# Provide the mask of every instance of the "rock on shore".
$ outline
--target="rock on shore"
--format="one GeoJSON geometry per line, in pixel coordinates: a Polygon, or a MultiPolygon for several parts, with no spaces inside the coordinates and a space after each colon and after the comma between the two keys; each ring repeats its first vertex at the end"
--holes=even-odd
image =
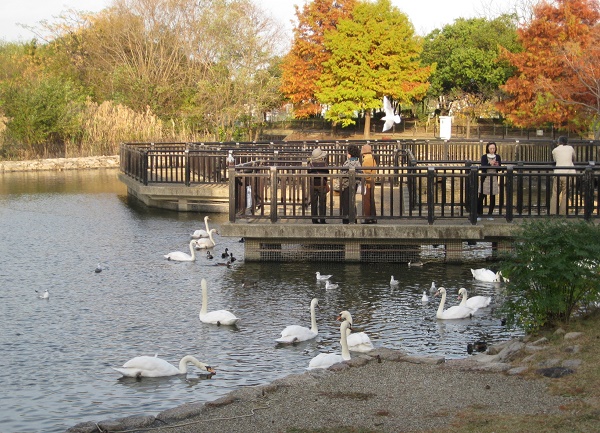
{"type": "Polygon", "coordinates": [[[100,156],[73,158],[56,158],[16,161],[0,161],[0,172],[46,171],[56,171],[80,169],[119,168],[119,155],[113,156],[100,156]]]}

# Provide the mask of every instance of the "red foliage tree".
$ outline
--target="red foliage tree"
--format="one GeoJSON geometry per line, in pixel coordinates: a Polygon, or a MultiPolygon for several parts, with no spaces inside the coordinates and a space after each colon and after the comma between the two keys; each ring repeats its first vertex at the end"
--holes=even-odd
{"type": "Polygon", "coordinates": [[[499,103],[498,107],[513,124],[524,127],[538,126],[549,123],[575,131],[589,130],[590,122],[594,123],[598,116],[600,107],[597,100],[599,72],[597,66],[600,61],[598,45],[598,29],[600,17],[598,0],[557,0],[553,2],[542,2],[535,6],[533,20],[518,30],[518,37],[525,50],[514,54],[502,49],[502,56],[510,61],[516,69],[516,73],[501,87],[506,93],[508,97],[499,103]]]}
{"type": "Polygon", "coordinates": [[[302,12],[295,5],[298,24],[294,31],[294,38],[290,52],[285,57],[282,64],[282,83],[281,90],[294,105],[296,117],[301,118],[321,113],[321,105],[316,101],[317,83],[323,70],[323,63],[330,58],[330,54],[324,47],[324,34],[326,30],[334,29],[340,19],[350,16],[356,0],[314,0],[304,5],[302,12]]]}

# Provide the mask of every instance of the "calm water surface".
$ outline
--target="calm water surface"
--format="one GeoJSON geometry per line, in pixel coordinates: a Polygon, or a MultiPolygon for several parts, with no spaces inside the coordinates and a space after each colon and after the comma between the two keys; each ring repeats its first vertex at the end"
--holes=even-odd
{"type": "MultiPolygon", "coordinates": [[[[493,343],[522,333],[505,329],[490,309],[478,312],[472,320],[436,321],[437,299],[423,306],[420,297],[433,281],[449,290],[449,304],[454,306],[458,287],[466,287],[471,295],[490,295],[501,303],[501,285],[473,281],[468,268],[489,266],[483,263],[458,266],[428,263],[422,268],[409,268],[404,264],[244,263],[240,240],[217,236],[212,262],[201,253],[196,263],[167,262],[162,256],[171,251],[188,251],[189,233],[203,226],[202,215],[148,209],[128,200],[125,187],[117,180],[114,169],[83,172],[0,174],[0,322],[0,382],[0,432],[60,432],[80,422],[105,420],[134,415],[152,415],[185,403],[211,401],[239,387],[269,383],[279,377],[304,371],[312,357],[323,351],[339,351],[339,325],[334,318],[343,308],[352,312],[356,328],[368,332],[374,344],[421,355],[434,354],[454,358],[466,356],[466,344],[481,338],[493,343]],[[193,367],[186,377],[135,380],[122,378],[110,367],[119,366],[134,356],[156,354],[174,364],[189,353],[218,369],[213,379],[203,379],[193,367]],[[287,324],[310,325],[309,303],[314,296],[321,301],[317,314],[320,334],[315,340],[291,347],[278,347],[274,341],[287,324]],[[209,310],[229,309],[242,319],[237,328],[212,326],[199,322],[202,277],[209,280],[209,310]],[[328,292],[315,278],[315,270],[332,275],[339,288],[328,292]],[[215,266],[226,246],[238,259],[232,268],[215,266]],[[38,299],[36,291],[50,290],[50,300],[38,299]],[[401,281],[398,289],[389,289],[390,275],[401,281]],[[256,280],[255,288],[242,288],[243,281],[256,280]],[[95,274],[97,263],[104,263],[104,271],[95,274]]],[[[211,215],[211,226],[218,228],[227,215],[211,215]]]]}

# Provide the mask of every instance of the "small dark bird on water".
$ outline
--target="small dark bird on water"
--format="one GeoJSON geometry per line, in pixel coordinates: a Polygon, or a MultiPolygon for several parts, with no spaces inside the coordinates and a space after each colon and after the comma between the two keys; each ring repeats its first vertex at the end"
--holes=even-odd
{"type": "Polygon", "coordinates": [[[225,248],[225,252],[223,253],[222,253],[221,257],[224,258],[228,258],[229,254],[228,252],[228,248],[225,248]]]}
{"type": "Polygon", "coordinates": [[[213,255],[209,252],[211,251],[207,251],[207,256],[206,254],[207,259],[213,259],[213,255]]]}
{"type": "Polygon", "coordinates": [[[236,261],[237,260],[233,255],[233,253],[230,253],[230,262],[232,263],[236,261]]]}
{"type": "Polygon", "coordinates": [[[468,354],[472,354],[474,351],[479,352],[485,352],[487,349],[487,343],[484,341],[478,341],[474,343],[469,343],[467,346],[467,350],[468,354]]]}

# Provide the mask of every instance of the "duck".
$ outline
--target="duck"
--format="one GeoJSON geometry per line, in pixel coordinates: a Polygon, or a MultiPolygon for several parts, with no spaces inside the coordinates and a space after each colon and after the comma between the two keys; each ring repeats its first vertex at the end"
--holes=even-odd
{"type": "Polygon", "coordinates": [[[207,253],[206,256],[207,259],[212,260],[214,258],[210,251],[205,252],[207,253]]]}
{"type": "Polygon", "coordinates": [[[229,257],[228,248],[225,248],[225,250],[221,255],[222,258],[227,258],[229,257]]]}
{"type": "Polygon", "coordinates": [[[41,299],[49,299],[50,295],[48,290],[46,289],[43,293],[39,293],[38,290],[35,290],[36,293],[38,293],[38,298],[41,299]]]}
{"type": "Polygon", "coordinates": [[[418,261],[414,262],[409,261],[408,264],[409,267],[419,267],[424,266],[424,263],[422,261],[418,261]]]}
{"type": "Polygon", "coordinates": [[[338,315],[337,320],[340,321],[344,321],[345,320],[349,322],[350,326],[347,330],[347,341],[348,347],[350,351],[361,352],[368,352],[374,349],[374,347],[371,341],[369,336],[364,332],[351,332],[351,328],[353,324],[352,317],[350,311],[344,310],[338,315]]]}
{"type": "Polygon", "coordinates": [[[390,284],[391,286],[395,286],[399,285],[399,281],[397,279],[396,281],[393,275],[392,275],[390,280],[390,284]]]}
{"type": "Polygon", "coordinates": [[[205,230],[202,229],[196,230],[191,234],[192,239],[207,238],[209,237],[209,228],[208,223],[209,217],[205,215],[204,219],[205,225],[205,230]]]}
{"type": "Polygon", "coordinates": [[[188,262],[196,260],[195,252],[196,240],[191,240],[189,244],[190,252],[189,256],[187,253],[178,251],[167,253],[169,254],[164,255],[165,258],[172,261],[186,261],[188,262]]]}
{"type": "Polygon", "coordinates": [[[347,331],[350,327],[349,321],[345,320],[340,325],[341,344],[342,348],[341,355],[334,353],[321,353],[310,360],[307,370],[317,369],[325,369],[337,363],[351,360],[351,357],[347,341],[347,331]]]}
{"type": "Polygon", "coordinates": [[[444,287],[440,287],[436,292],[436,296],[440,295],[440,293],[442,297],[438,309],[436,313],[436,318],[444,320],[451,319],[460,319],[469,318],[473,315],[473,310],[465,306],[461,306],[459,305],[450,307],[444,311],[444,306],[446,299],[446,290],[444,287]]]}
{"type": "Polygon", "coordinates": [[[109,267],[102,263],[98,263],[95,269],[94,270],[95,273],[99,273],[103,271],[105,269],[109,269],[107,268],[109,267]]]}
{"type": "Polygon", "coordinates": [[[491,302],[491,297],[483,296],[475,296],[468,298],[468,294],[466,288],[460,288],[458,294],[461,301],[459,305],[468,307],[476,311],[478,309],[487,307],[491,302]]]}
{"type": "Polygon", "coordinates": [[[208,305],[208,297],[207,282],[204,278],[201,280],[202,296],[202,303],[201,310],[199,314],[200,321],[204,323],[220,325],[236,325],[240,319],[232,313],[227,310],[217,310],[209,312],[207,311],[208,305]]]}
{"type": "Polygon", "coordinates": [[[326,280],[326,284],[325,289],[327,290],[331,290],[336,289],[340,286],[337,284],[332,283],[328,280],[326,280]]]}
{"type": "Polygon", "coordinates": [[[323,281],[327,280],[333,276],[331,275],[321,275],[321,274],[318,270],[316,273],[316,279],[319,281],[323,281]]]}
{"type": "Polygon", "coordinates": [[[421,302],[424,303],[425,303],[429,302],[429,298],[427,294],[426,295],[426,291],[423,291],[423,294],[421,298],[421,302]]]}
{"type": "Polygon", "coordinates": [[[483,268],[478,269],[471,269],[472,276],[476,280],[486,282],[498,282],[502,281],[502,277],[501,272],[495,273],[489,269],[483,268]]]}
{"type": "Polygon", "coordinates": [[[208,233],[208,238],[201,238],[196,240],[196,249],[200,249],[213,248],[216,244],[214,240],[213,235],[214,233],[218,233],[216,229],[210,229],[208,233]]]}
{"type": "Polygon", "coordinates": [[[230,252],[229,257],[230,257],[229,261],[232,263],[236,261],[237,259],[232,255],[234,254],[230,252]]]}
{"type": "Polygon", "coordinates": [[[484,341],[478,341],[476,342],[467,344],[467,350],[468,354],[472,354],[474,351],[479,352],[485,352],[487,349],[487,343],[484,341]]]}
{"type": "Polygon", "coordinates": [[[212,375],[216,374],[215,370],[211,367],[201,362],[192,355],[187,355],[180,359],[178,368],[163,359],[153,356],[141,356],[135,357],[126,362],[122,367],[111,367],[120,373],[125,377],[134,377],[139,379],[143,377],[164,377],[178,375],[182,375],[187,373],[187,364],[192,363],[208,374],[212,375]]]}
{"type": "Polygon", "coordinates": [[[318,298],[313,298],[310,304],[311,328],[298,325],[289,325],[285,327],[281,333],[281,337],[275,340],[276,342],[284,344],[291,344],[305,341],[313,339],[318,335],[318,329],[315,310],[318,305],[318,298]]]}

